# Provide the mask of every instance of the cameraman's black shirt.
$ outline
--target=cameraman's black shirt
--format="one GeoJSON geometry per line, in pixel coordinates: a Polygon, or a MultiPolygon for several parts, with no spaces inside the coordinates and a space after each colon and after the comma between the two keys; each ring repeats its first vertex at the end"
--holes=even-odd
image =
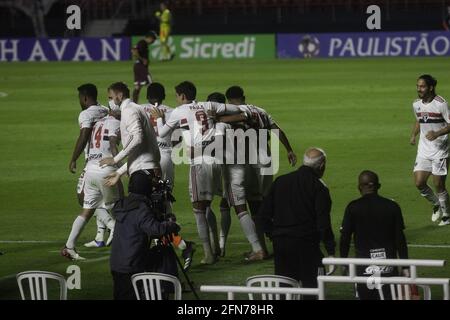
{"type": "Polygon", "coordinates": [[[110,259],[110,266],[112,271],[120,273],[134,273],[143,272],[147,270],[149,263],[149,240],[152,238],[158,238],[176,231],[174,228],[175,224],[166,221],[161,222],[156,218],[151,209],[149,200],[143,195],[130,193],[129,196],[117,202],[113,210],[113,214],[116,221],[110,259]]]}

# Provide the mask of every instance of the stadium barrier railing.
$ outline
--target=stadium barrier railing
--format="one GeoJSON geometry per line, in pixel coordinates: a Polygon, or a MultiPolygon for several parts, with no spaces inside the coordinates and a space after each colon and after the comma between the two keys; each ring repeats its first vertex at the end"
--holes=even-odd
{"type": "Polygon", "coordinates": [[[325,265],[335,265],[348,266],[349,270],[348,276],[335,276],[331,275],[327,276],[318,276],[318,280],[319,300],[325,300],[325,283],[371,284],[388,285],[394,284],[407,285],[433,285],[442,286],[443,290],[443,300],[450,300],[449,284],[450,278],[422,278],[417,276],[417,267],[441,267],[445,266],[445,260],[429,260],[407,259],[371,259],[349,258],[324,258],[321,262],[325,265]],[[409,267],[410,273],[410,277],[385,277],[363,276],[357,276],[356,271],[356,266],[400,266],[409,267]]]}
{"type": "Polygon", "coordinates": [[[214,293],[227,293],[227,300],[235,300],[235,293],[249,294],[247,293],[260,294],[280,294],[284,295],[287,294],[296,295],[300,295],[319,296],[319,288],[279,288],[275,287],[271,288],[240,286],[234,286],[212,285],[203,285],[199,288],[201,292],[214,293]]]}

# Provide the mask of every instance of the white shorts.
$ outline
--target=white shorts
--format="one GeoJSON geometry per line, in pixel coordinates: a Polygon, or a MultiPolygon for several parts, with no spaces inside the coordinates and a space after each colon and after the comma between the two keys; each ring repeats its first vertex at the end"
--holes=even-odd
{"type": "Polygon", "coordinates": [[[246,195],[244,181],[245,183],[245,165],[241,164],[235,164],[233,165],[223,165],[223,174],[224,194],[230,206],[235,206],[242,205],[246,204],[246,195]]]}
{"type": "Polygon", "coordinates": [[[171,150],[169,151],[160,151],[161,158],[160,160],[160,164],[162,175],[163,180],[170,180],[170,184],[173,188],[174,184],[174,172],[175,168],[171,158],[171,150]]]}
{"type": "Polygon", "coordinates": [[[431,175],[440,176],[446,176],[448,167],[447,158],[437,159],[427,159],[417,156],[413,170],[414,172],[419,171],[431,172],[433,174],[431,175]]]}
{"type": "Polygon", "coordinates": [[[204,201],[212,201],[214,195],[222,196],[221,175],[221,166],[217,164],[210,164],[202,163],[204,164],[192,165],[190,167],[189,186],[189,190],[191,202],[204,201]]]}
{"type": "Polygon", "coordinates": [[[250,165],[246,165],[245,170],[245,187],[247,200],[252,201],[262,201],[264,197],[268,192],[273,180],[273,175],[262,175],[261,170],[258,166],[250,165]]]}
{"type": "Polygon", "coordinates": [[[105,177],[117,169],[111,167],[107,167],[99,170],[91,170],[87,169],[84,175],[84,199],[83,208],[86,209],[97,209],[95,208],[103,207],[107,209],[111,209],[119,198],[119,191],[118,184],[112,187],[108,187],[104,185],[105,181],[105,177]]]}
{"type": "Polygon", "coordinates": [[[85,181],[85,177],[86,167],[81,173],[79,179],[78,178],[77,190],[77,194],[81,194],[83,192],[85,181]]]}

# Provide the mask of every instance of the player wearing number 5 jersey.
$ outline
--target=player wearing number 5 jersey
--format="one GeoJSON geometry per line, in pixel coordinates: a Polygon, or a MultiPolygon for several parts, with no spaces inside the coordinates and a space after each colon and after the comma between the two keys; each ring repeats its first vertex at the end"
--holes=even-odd
{"type": "MultiPolygon", "coordinates": [[[[201,263],[205,264],[213,264],[216,260],[216,256],[213,254],[206,217],[206,209],[210,204],[215,194],[222,196],[221,187],[221,166],[215,162],[214,155],[207,155],[203,153],[206,147],[213,143],[215,138],[214,118],[209,114],[217,114],[215,115],[240,113],[239,107],[233,105],[229,105],[212,102],[196,102],[196,88],[192,82],[185,81],[175,87],[176,95],[176,99],[179,105],[172,113],[169,119],[165,120],[163,113],[156,110],[152,110],[152,116],[158,118],[157,122],[158,126],[158,133],[160,137],[164,137],[177,129],[182,129],[187,130],[188,134],[183,135],[185,141],[190,151],[191,160],[189,186],[190,195],[197,226],[199,237],[202,242],[205,256],[201,263]]],[[[254,225],[249,216],[249,221],[251,225],[246,226],[254,230],[254,225]]],[[[261,250],[261,246],[257,246],[256,250],[261,250]]],[[[215,234],[213,238],[218,238],[215,234]]]]}
{"type": "MultiPolygon", "coordinates": [[[[63,256],[73,260],[82,260],[75,248],[77,239],[97,208],[101,208],[110,209],[119,198],[119,191],[118,187],[108,187],[104,186],[104,178],[116,169],[113,168],[100,168],[99,161],[104,157],[109,157],[116,153],[120,134],[119,132],[120,122],[112,116],[107,116],[96,121],[91,131],[90,139],[86,146],[86,166],[84,176],[84,180],[83,191],[84,195],[83,208],[81,213],[75,220],[66,244],[61,253],[63,256]]],[[[114,229],[114,220],[105,218],[108,229],[114,229]]],[[[110,110],[112,115],[120,118],[120,109],[118,110],[110,110]]],[[[80,123],[83,123],[86,114],[80,114],[80,123]]]]}

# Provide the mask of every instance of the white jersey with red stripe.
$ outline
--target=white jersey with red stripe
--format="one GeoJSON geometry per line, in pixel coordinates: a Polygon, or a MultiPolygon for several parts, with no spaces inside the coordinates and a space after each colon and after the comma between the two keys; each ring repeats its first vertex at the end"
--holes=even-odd
{"type": "Polygon", "coordinates": [[[110,137],[120,137],[120,121],[113,117],[109,115],[97,121],[94,126],[93,129],[88,147],[86,169],[100,169],[99,163],[102,158],[109,157],[113,157],[110,146],[110,137]]]}
{"type": "Polygon", "coordinates": [[[157,139],[158,146],[160,150],[160,152],[166,151],[167,152],[171,151],[172,147],[172,144],[170,135],[168,135],[163,138],[159,136],[158,131],[157,121],[151,115],[151,111],[155,108],[159,109],[159,110],[163,111],[166,122],[170,119],[171,114],[174,109],[165,105],[161,104],[162,105],[155,105],[148,103],[149,104],[145,104],[141,105],[144,109],[150,120],[150,123],[155,131],[157,139]]]}
{"type": "Polygon", "coordinates": [[[449,154],[448,135],[446,134],[439,137],[432,141],[431,141],[426,138],[426,134],[430,131],[437,131],[447,126],[450,122],[450,113],[448,104],[442,96],[437,96],[429,103],[423,103],[421,99],[415,100],[413,104],[413,110],[416,118],[420,125],[420,136],[418,148],[418,157],[426,159],[440,159],[447,158],[449,154]]]}
{"type": "Polygon", "coordinates": [[[212,114],[210,113],[222,114],[227,111],[227,105],[214,102],[198,102],[194,101],[188,104],[181,105],[174,109],[171,114],[169,119],[165,119],[165,123],[172,131],[178,128],[188,130],[189,134],[184,134],[183,137],[187,146],[191,148],[191,164],[202,164],[202,149],[214,141],[215,137],[215,133],[214,118],[208,114],[212,114]],[[194,154],[192,154],[194,149],[196,150],[194,154]]]}
{"type": "MultiPolygon", "coordinates": [[[[78,119],[80,130],[86,128],[92,128],[97,121],[102,118],[103,118],[108,115],[108,108],[102,105],[93,105],[80,112],[78,119]]],[[[88,149],[88,145],[86,145],[85,150],[85,159],[87,159],[88,149]]]]}
{"type": "Polygon", "coordinates": [[[79,115],[78,121],[79,123],[80,129],[87,128],[91,128],[94,126],[95,122],[104,117],[108,115],[108,108],[104,106],[100,105],[93,105],[82,111],[79,115]]]}
{"type": "Polygon", "coordinates": [[[248,117],[253,119],[254,124],[258,126],[254,129],[270,129],[273,124],[275,124],[275,122],[271,116],[271,115],[267,113],[264,109],[253,105],[250,105],[246,104],[248,105],[240,105],[238,106],[241,110],[242,111],[246,113],[248,117]]]}
{"type": "MultiPolygon", "coordinates": [[[[256,130],[262,130],[260,129],[270,130],[272,126],[275,122],[270,114],[266,112],[263,108],[252,105],[239,105],[240,110],[246,113],[248,117],[252,119],[252,128],[256,130]]],[[[250,163],[256,167],[265,167],[269,166],[272,160],[268,143],[265,147],[267,152],[260,152],[262,147],[259,144],[259,140],[260,136],[258,133],[258,145],[249,145],[247,151],[249,153],[255,153],[257,158],[257,163],[250,163]]],[[[246,125],[246,129],[250,129],[250,125],[246,125]]]]}

